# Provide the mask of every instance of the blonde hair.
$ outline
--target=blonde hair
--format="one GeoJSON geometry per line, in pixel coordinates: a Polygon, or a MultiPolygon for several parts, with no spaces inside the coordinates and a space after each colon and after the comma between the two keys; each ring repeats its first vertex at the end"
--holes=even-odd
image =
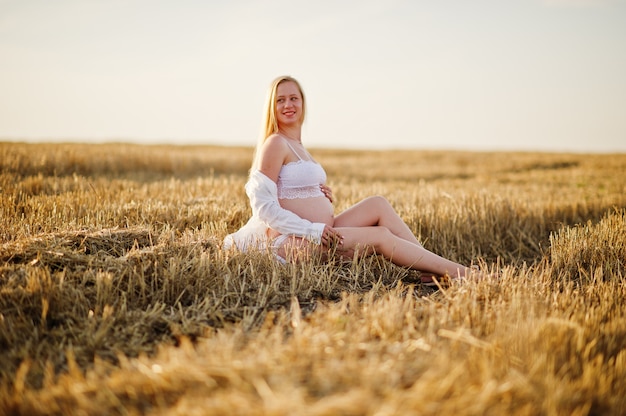
{"type": "Polygon", "coordinates": [[[278,133],[279,129],[276,114],[276,99],[277,89],[279,85],[285,82],[293,82],[297,87],[301,95],[302,101],[302,108],[300,120],[300,124],[304,123],[306,111],[306,102],[303,90],[299,82],[294,78],[290,76],[284,75],[273,80],[268,90],[264,110],[264,114],[261,135],[256,147],[252,167],[253,171],[258,165],[258,157],[262,146],[267,138],[273,134],[278,133]]]}

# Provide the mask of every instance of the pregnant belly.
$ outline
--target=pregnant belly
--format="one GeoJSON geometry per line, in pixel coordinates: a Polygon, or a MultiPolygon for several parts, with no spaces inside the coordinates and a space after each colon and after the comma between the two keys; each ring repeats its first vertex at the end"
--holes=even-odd
{"type": "Polygon", "coordinates": [[[291,199],[280,199],[279,202],[282,207],[291,211],[303,218],[315,223],[324,223],[330,226],[332,226],[334,222],[333,207],[329,200],[323,196],[318,197],[291,199]]]}

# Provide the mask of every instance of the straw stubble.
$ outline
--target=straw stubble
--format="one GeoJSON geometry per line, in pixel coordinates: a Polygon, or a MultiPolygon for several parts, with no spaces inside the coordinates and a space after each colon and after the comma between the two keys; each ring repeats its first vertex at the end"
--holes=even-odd
{"type": "Polygon", "coordinates": [[[326,166],[339,211],[369,194],[384,194],[427,248],[458,262],[478,263],[501,277],[438,290],[421,286],[419,273],[406,270],[375,256],[350,262],[313,260],[281,267],[266,253],[222,252],[222,237],[244,224],[250,213],[243,187],[252,152],[246,148],[44,144],[36,145],[2,143],[0,169],[1,206],[0,249],[0,414],[391,414],[622,414],[626,408],[626,332],[624,271],[626,255],[626,186],[622,179],[625,155],[601,155],[403,151],[374,152],[313,149],[312,154],[326,166]]]}

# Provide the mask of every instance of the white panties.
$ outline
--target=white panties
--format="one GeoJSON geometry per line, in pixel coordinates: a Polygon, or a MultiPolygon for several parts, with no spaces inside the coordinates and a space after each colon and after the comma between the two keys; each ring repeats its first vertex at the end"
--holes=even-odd
{"type": "Polygon", "coordinates": [[[279,255],[278,251],[287,241],[290,236],[288,235],[282,234],[269,240],[268,241],[268,247],[272,252],[277,260],[282,264],[286,264],[287,263],[286,259],[279,255]]]}

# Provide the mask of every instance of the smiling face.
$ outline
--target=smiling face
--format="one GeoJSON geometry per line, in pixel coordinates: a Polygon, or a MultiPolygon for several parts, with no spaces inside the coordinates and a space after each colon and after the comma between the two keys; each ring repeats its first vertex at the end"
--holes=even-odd
{"type": "Polygon", "coordinates": [[[299,88],[295,82],[290,81],[286,81],[279,84],[276,89],[275,108],[276,119],[278,123],[279,127],[284,127],[298,125],[302,123],[304,114],[303,109],[303,99],[299,88]]]}

